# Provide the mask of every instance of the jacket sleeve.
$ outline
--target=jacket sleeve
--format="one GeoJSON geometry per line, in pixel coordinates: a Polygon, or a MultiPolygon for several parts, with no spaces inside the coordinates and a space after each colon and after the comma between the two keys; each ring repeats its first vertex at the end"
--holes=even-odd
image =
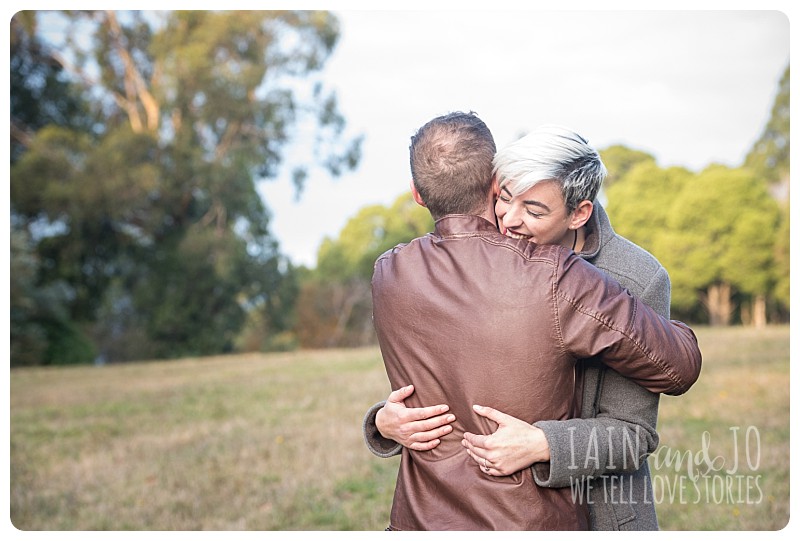
{"type": "MultiPolygon", "coordinates": [[[[532,465],[534,480],[539,486],[554,488],[565,487],[580,479],[611,474],[632,473],[638,470],[647,458],[658,447],[659,439],[656,429],[660,395],[652,392],[612,370],[604,370],[598,366],[588,367],[594,377],[586,381],[592,385],[584,391],[584,400],[591,399],[595,403],[584,405],[591,407],[592,417],[558,421],[542,421],[533,424],[544,431],[550,450],[550,461],[532,465]]],[[[669,318],[671,284],[666,269],[659,267],[641,293],[639,298],[663,317],[669,318]]]]}
{"type": "Polygon", "coordinates": [[[371,452],[377,456],[383,458],[389,458],[400,454],[402,449],[402,445],[395,441],[383,437],[378,430],[376,424],[376,414],[384,405],[386,401],[382,401],[372,406],[367,412],[363,420],[362,429],[366,445],[371,452]]]}
{"type": "Polygon", "coordinates": [[[666,319],[596,268],[570,253],[566,257],[554,285],[553,293],[558,335],[566,353],[577,359],[583,359],[599,355],[606,365],[653,392],[677,395],[685,393],[699,377],[702,357],[696,337],[690,328],[683,323],[666,319]]]}

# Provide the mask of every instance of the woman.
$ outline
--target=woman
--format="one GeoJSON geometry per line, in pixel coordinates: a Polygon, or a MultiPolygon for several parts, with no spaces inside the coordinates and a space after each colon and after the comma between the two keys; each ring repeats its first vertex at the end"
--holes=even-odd
{"type": "MultiPolygon", "coordinates": [[[[488,475],[507,475],[531,466],[537,484],[544,487],[576,486],[576,497],[584,497],[589,507],[592,530],[654,530],[658,528],[646,458],[658,445],[656,426],[659,397],[591,359],[578,364],[575,387],[582,390],[574,408],[581,418],[528,424],[490,408],[476,407],[475,412],[498,423],[498,431],[488,436],[465,433],[464,447],[488,475]]],[[[499,230],[505,235],[543,244],[559,244],[570,248],[615,279],[664,317],[669,317],[670,282],[667,273],[653,256],[615,233],[603,208],[595,200],[606,172],[597,152],[579,135],[565,128],[542,127],[497,152],[493,163],[499,193],[495,208],[499,230]]],[[[368,447],[376,455],[385,457],[397,454],[403,444],[414,450],[432,450],[449,431],[452,418],[445,404],[426,408],[405,408],[402,401],[414,392],[411,386],[393,392],[385,403],[375,404],[365,416],[364,431],[368,447]]]]}

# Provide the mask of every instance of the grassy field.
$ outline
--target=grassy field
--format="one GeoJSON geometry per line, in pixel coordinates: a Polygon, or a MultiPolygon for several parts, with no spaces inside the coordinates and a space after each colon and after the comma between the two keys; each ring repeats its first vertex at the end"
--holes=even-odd
{"type": "MultiPolygon", "coordinates": [[[[10,378],[10,519],[19,530],[382,530],[387,524],[398,459],[381,460],[370,455],[363,443],[360,426],[364,410],[389,392],[378,350],[364,349],[231,356],[111,366],[11,370],[10,378]]],[[[701,381],[684,397],[663,397],[660,418],[661,447],[651,461],[656,499],[662,530],[776,530],[785,527],[789,514],[789,327],[775,327],[759,331],[741,328],[696,330],[705,358],[701,381]]]]}

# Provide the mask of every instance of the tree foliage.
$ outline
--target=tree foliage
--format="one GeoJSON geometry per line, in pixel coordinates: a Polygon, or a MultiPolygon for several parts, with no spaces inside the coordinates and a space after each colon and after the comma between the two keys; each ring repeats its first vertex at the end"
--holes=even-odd
{"type": "Polygon", "coordinates": [[[790,154],[790,68],[787,66],[780,80],[777,94],[773,104],[770,117],[762,133],[746,157],[744,165],[753,170],[763,179],[772,185],[786,183],[787,190],[780,195],[784,198],[788,196],[788,189],[790,154]]]}
{"type": "Polygon", "coordinates": [[[727,299],[721,297],[722,307],[715,306],[710,288],[722,285],[749,295],[767,295],[772,285],[772,276],[774,236],[764,232],[775,232],[779,216],[777,204],[763,185],[746,169],[735,169],[719,166],[712,166],[696,176],[677,196],[669,209],[669,217],[663,234],[659,236],[654,251],[670,271],[673,287],[673,302],[680,308],[686,308],[699,298],[708,305],[712,323],[726,323],[730,314],[724,306],[727,299]]]}
{"type": "Polygon", "coordinates": [[[713,164],[699,174],[675,167],[664,169],[650,162],[644,162],[635,166],[607,190],[608,200],[607,209],[617,232],[653,253],[667,269],[671,277],[673,311],[679,318],[696,321],[699,310],[705,312],[707,321],[713,324],[728,324],[735,312],[755,314],[766,298],[781,296],[775,287],[781,282],[776,271],[780,253],[778,232],[781,216],[779,204],[771,195],[765,183],[749,168],[731,168],[713,164]],[[740,305],[745,302],[759,304],[753,307],[740,305]]]}
{"type": "Polygon", "coordinates": [[[745,166],[754,171],[756,175],[767,183],[771,192],[781,204],[781,216],[774,251],[775,298],[781,310],[789,310],[790,254],[790,214],[789,210],[790,174],[790,68],[787,66],[780,80],[777,93],[771,111],[771,116],[762,133],[745,159],[745,166]]]}
{"type": "Polygon", "coordinates": [[[37,22],[35,12],[23,11],[14,16],[10,22],[10,102],[11,114],[10,123],[11,163],[15,162],[25,150],[38,130],[50,124],[86,129],[86,112],[75,88],[69,83],[68,76],[63,68],[49,53],[47,47],[36,35],[37,22]]]}
{"type": "Polygon", "coordinates": [[[608,198],[607,210],[613,221],[613,226],[618,233],[649,251],[653,250],[658,236],[668,227],[669,216],[676,196],[692,180],[692,173],[684,168],[674,167],[663,169],[657,166],[654,161],[644,160],[629,168],[623,176],[619,177],[617,182],[605,190],[608,198]]]}
{"type": "Polygon", "coordinates": [[[647,152],[631,149],[622,145],[613,145],[601,151],[601,158],[609,171],[604,183],[606,188],[613,186],[620,179],[626,176],[633,167],[639,164],[648,164],[655,165],[656,161],[654,157],[647,152]]]}
{"type": "Polygon", "coordinates": [[[336,239],[325,238],[318,251],[318,272],[328,278],[342,280],[357,278],[369,281],[372,276],[374,262],[382,253],[400,243],[407,242],[432,230],[433,222],[429,212],[424,208],[418,205],[408,193],[398,197],[390,207],[379,205],[368,206],[362,209],[353,217],[349,219],[336,239]]]}
{"type": "Polygon", "coordinates": [[[697,174],[682,168],[661,168],[651,162],[642,162],[632,168],[609,189],[607,209],[617,232],[653,253],[667,269],[671,277],[673,311],[679,318],[696,321],[699,309],[705,312],[707,321],[713,324],[728,324],[737,310],[755,317],[767,298],[784,299],[788,285],[780,279],[781,238],[786,243],[788,235],[780,236],[781,213],[779,204],[770,194],[766,184],[750,169],[713,165],[697,174]],[[746,300],[754,306],[743,305],[746,300]]]}
{"type": "MultiPolygon", "coordinates": [[[[62,46],[45,46],[28,11],[19,15],[18,63],[12,62],[12,78],[42,95],[81,96],[80,122],[73,122],[35,110],[26,124],[31,135],[11,172],[12,212],[16,229],[29,232],[40,264],[34,286],[41,289],[58,282],[66,287],[68,319],[88,335],[109,360],[214,353],[230,350],[254,310],[270,334],[284,331],[291,326],[293,270],[269,231],[269,211],[257,191],[257,183],[280,173],[289,144],[305,144],[310,159],[296,169],[293,176],[299,191],[315,166],[335,176],[358,163],[361,139],[345,137],[345,120],[338,111],[335,94],[324,90],[320,72],[339,38],[338,22],[330,13],[311,11],[189,11],[163,12],[64,12],[69,24],[62,46]],[[36,82],[28,57],[48,58],[53,74],[36,82]],[[63,72],[72,76],[63,84],[63,72]]],[[[29,101],[12,102],[12,116],[23,118],[29,101]]],[[[72,119],[71,113],[54,97],[52,107],[72,119]]]]}
{"type": "Polygon", "coordinates": [[[29,366],[54,363],[57,359],[60,364],[80,363],[94,356],[94,348],[69,318],[67,308],[69,300],[68,291],[63,281],[54,281],[43,287],[37,286],[36,277],[40,268],[40,260],[26,231],[17,229],[11,231],[11,248],[13,256],[10,263],[10,303],[11,357],[15,366],[29,366]]]}
{"type": "Polygon", "coordinates": [[[774,280],[775,285],[774,292],[775,300],[779,303],[779,307],[784,310],[788,310],[790,306],[790,222],[789,202],[786,201],[781,205],[780,223],[776,233],[776,240],[774,250],[774,258],[775,264],[773,268],[774,280]]]}

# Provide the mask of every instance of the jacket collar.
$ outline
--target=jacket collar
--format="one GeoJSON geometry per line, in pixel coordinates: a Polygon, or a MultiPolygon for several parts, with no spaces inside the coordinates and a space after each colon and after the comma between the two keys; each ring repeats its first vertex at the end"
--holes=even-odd
{"type": "Polygon", "coordinates": [[[435,222],[434,235],[442,237],[449,237],[480,234],[489,234],[500,235],[495,224],[480,216],[474,215],[468,215],[455,214],[442,217],[435,222]]]}

